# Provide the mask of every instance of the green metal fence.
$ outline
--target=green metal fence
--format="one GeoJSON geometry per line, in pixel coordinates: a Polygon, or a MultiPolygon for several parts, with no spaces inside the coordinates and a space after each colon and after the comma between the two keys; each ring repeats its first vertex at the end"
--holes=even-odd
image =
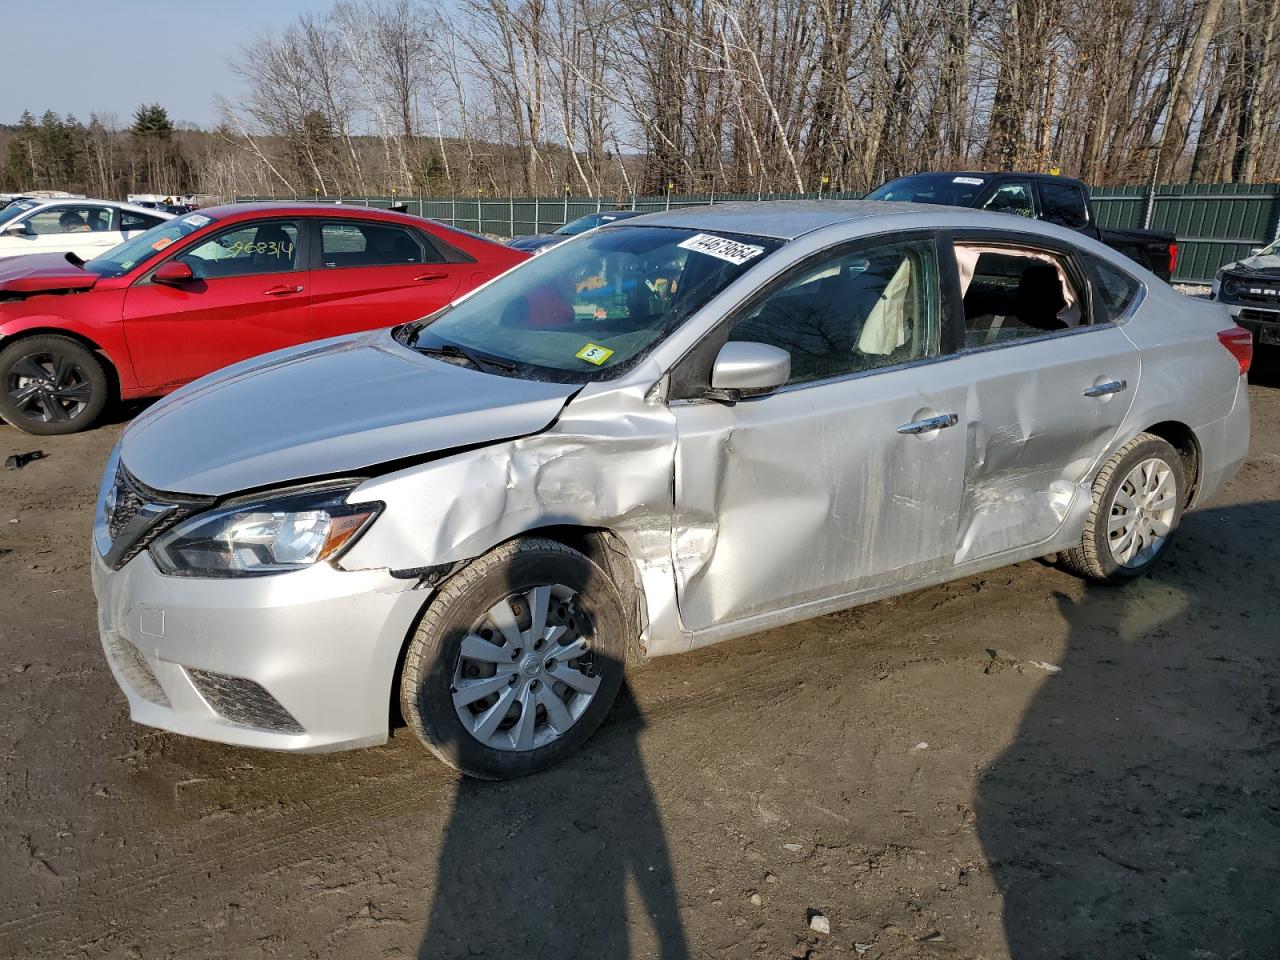
{"type": "MultiPolygon", "coordinates": [[[[1247,255],[1251,248],[1265,245],[1280,235],[1280,185],[1197,184],[1189,185],[1161,185],[1152,191],[1145,187],[1102,187],[1091,193],[1099,224],[1106,228],[1146,228],[1170,231],[1178,237],[1180,252],[1175,281],[1209,282],[1220,266],[1247,255]]],[[[647,212],[735,201],[765,201],[791,199],[859,199],[863,194],[851,192],[642,196],[624,199],[574,196],[521,198],[454,197],[450,198],[380,196],[317,196],[299,199],[384,208],[403,203],[409,212],[472,231],[502,237],[512,237],[552,231],[569,221],[590,213],[619,209],[647,212]]],[[[237,197],[237,202],[277,200],[281,197],[237,197]]]]}

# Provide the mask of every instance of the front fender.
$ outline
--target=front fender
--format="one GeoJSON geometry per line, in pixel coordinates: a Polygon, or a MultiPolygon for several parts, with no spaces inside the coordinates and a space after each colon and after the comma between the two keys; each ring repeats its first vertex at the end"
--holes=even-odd
{"type": "Polygon", "coordinates": [[[343,568],[417,569],[468,560],[515,536],[552,525],[609,529],[626,544],[646,601],[649,655],[672,652],[686,641],[676,611],[672,553],[674,422],[664,403],[645,401],[637,392],[621,389],[572,401],[556,425],[541,434],[469,450],[369,480],[352,493],[350,502],[382,501],[387,509],[341,561],[343,568]]]}

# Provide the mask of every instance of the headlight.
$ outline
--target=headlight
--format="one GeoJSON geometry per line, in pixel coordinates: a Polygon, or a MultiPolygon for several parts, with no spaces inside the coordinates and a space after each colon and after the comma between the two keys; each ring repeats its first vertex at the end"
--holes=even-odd
{"type": "Polygon", "coordinates": [[[1221,287],[1221,292],[1224,297],[1237,297],[1242,288],[1242,282],[1234,277],[1225,277],[1222,282],[1221,287]]]}
{"type": "Polygon", "coordinates": [[[346,504],[346,496],[357,486],[351,483],[273,495],[268,498],[231,503],[181,522],[152,545],[151,554],[159,568],[168,575],[199,577],[229,577],[262,575],[298,570],[337,557],[352,544],[382,508],[382,503],[346,504]]]}

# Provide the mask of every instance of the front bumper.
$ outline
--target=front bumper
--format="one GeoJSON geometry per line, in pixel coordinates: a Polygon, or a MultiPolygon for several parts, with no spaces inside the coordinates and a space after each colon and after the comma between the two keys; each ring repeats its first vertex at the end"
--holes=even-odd
{"type": "Polygon", "coordinates": [[[1251,331],[1254,335],[1255,342],[1270,343],[1280,343],[1280,301],[1260,301],[1248,303],[1235,303],[1223,301],[1220,294],[1218,300],[1228,311],[1235,323],[1251,331]]]}
{"type": "Polygon", "coordinates": [[[295,751],[325,751],[384,743],[388,734],[391,685],[402,645],[430,593],[383,570],[341,571],[324,564],[296,573],[241,579],[201,579],[163,576],[145,551],[114,572],[95,554],[91,567],[102,641],[112,672],[127,697],[134,721],[190,736],[239,745],[295,751]]]}

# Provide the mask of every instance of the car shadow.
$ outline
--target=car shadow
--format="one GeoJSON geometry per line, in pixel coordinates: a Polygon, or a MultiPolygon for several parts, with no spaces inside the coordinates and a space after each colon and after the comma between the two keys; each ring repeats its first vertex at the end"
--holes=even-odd
{"type": "Polygon", "coordinates": [[[1070,630],[1060,672],[1049,675],[1026,713],[1013,743],[980,777],[976,807],[978,833],[1004,904],[1004,926],[1010,954],[1016,960],[1039,958],[1274,956],[1280,923],[1280,790],[1275,761],[1280,742],[1280,647],[1277,643],[1280,587],[1275,549],[1280,528],[1280,502],[1264,502],[1188,513],[1166,560],[1149,575],[1122,588],[1088,585],[1079,601],[1059,593],[1057,602],[1070,630]],[[1253,590],[1223,588],[1224,571],[1248,571],[1253,590]]]}
{"type": "Polygon", "coordinates": [[[567,957],[628,958],[637,953],[678,960],[689,956],[675,896],[673,868],[662,823],[636,740],[644,719],[625,682],[608,721],[576,756],[542,773],[506,783],[461,779],[442,844],[433,899],[418,958],[481,957],[562,960],[567,957]],[[634,940],[646,941],[638,952],[634,940]]]}

